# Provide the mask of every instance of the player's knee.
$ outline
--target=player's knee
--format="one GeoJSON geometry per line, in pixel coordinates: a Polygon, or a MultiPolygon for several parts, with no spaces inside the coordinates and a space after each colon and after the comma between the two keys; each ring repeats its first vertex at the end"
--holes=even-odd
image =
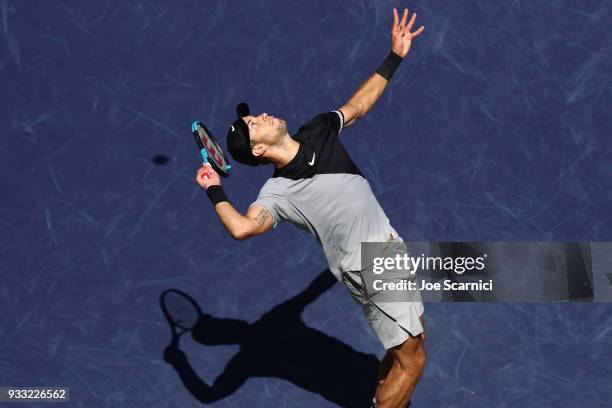
{"type": "Polygon", "coordinates": [[[422,342],[421,342],[415,353],[414,360],[415,358],[415,363],[421,370],[425,367],[427,360],[427,354],[423,345],[422,342]]]}
{"type": "Polygon", "coordinates": [[[410,348],[405,345],[394,352],[396,360],[400,367],[404,371],[422,371],[426,365],[427,359],[427,354],[422,342],[419,337],[411,339],[417,342],[416,344],[410,344],[410,348]]]}
{"type": "Polygon", "coordinates": [[[427,355],[423,346],[421,344],[415,351],[412,355],[407,357],[404,366],[408,369],[414,371],[422,372],[423,371],[427,361],[427,355]]]}

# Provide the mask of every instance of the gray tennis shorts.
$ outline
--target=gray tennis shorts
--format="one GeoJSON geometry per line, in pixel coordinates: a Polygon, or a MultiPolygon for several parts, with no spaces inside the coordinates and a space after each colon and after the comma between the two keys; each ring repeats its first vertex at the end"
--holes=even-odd
{"type": "MultiPolygon", "coordinates": [[[[395,293],[393,302],[373,302],[367,300],[366,293],[360,271],[344,272],[350,276],[352,283],[344,274],[342,280],[354,299],[362,308],[368,322],[373,331],[386,350],[401,344],[411,336],[415,337],[424,331],[420,318],[424,311],[424,307],[419,290],[402,291],[399,295],[395,293]],[[355,287],[355,283],[360,287],[355,287]]],[[[402,242],[398,242],[388,248],[383,255],[393,257],[397,254],[407,254],[406,245],[402,242]]]]}

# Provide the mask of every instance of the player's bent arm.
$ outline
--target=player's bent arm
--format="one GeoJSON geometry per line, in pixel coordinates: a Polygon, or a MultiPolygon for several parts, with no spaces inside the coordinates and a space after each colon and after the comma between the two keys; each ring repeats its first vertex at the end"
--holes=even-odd
{"type": "Polygon", "coordinates": [[[244,240],[251,237],[262,234],[272,229],[273,223],[272,215],[265,207],[255,204],[250,207],[245,215],[240,214],[229,202],[221,202],[215,205],[215,210],[225,228],[234,239],[239,240],[244,240]]]}

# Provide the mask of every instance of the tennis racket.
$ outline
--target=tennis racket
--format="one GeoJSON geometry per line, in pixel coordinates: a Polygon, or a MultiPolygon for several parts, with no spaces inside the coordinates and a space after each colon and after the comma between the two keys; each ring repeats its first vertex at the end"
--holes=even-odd
{"type": "Polygon", "coordinates": [[[202,314],[202,310],[195,300],[184,292],[174,289],[168,289],[163,292],[160,298],[160,302],[162,310],[171,327],[172,339],[170,347],[174,348],[178,348],[178,344],[181,336],[194,328],[196,323],[202,314]]]}
{"type": "Polygon", "coordinates": [[[217,173],[224,177],[228,177],[231,167],[222,149],[210,131],[199,121],[194,121],[192,124],[192,133],[199,149],[204,163],[209,163],[217,173]]]}

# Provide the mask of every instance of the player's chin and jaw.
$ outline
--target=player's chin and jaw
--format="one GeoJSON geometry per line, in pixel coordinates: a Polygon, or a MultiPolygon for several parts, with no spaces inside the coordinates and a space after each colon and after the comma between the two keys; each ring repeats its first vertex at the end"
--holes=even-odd
{"type": "Polygon", "coordinates": [[[283,142],[284,137],[288,134],[286,121],[283,121],[285,120],[279,118],[275,118],[275,121],[276,119],[278,123],[275,127],[276,133],[274,137],[275,141],[275,144],[279,144],[283,142]]]}
{"type": "Polygon", "coordinates": [[[273,146],[278,145],[283,143],[283,140],[287,133],[287,126],[285,121],[279,118],[274,118],[270,124],[269,128],[264,132],[265,136],[261,138],[261,142],[266,144],[269,146],[273,146]]]}

